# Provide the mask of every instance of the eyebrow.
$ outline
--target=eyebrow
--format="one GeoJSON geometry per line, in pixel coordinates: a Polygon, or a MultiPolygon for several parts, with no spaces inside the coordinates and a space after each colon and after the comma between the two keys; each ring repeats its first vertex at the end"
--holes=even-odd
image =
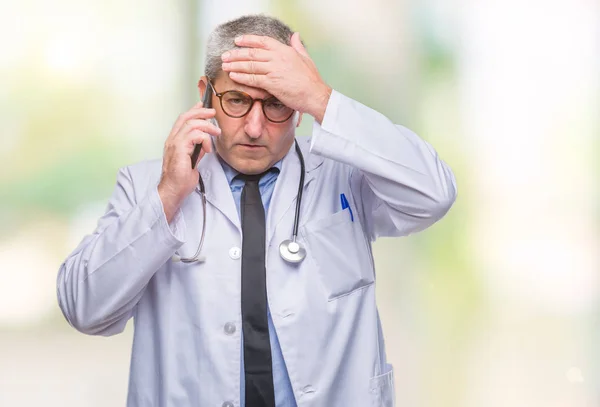
{"type": "Polygon", "coordinates": [[[275,97],[266,91],[266,90],[258,88],[252,88],[246,87],[243,85],[239,85],[232,87],[233,88],[223,90],[222,93],[226,92],[227,91],[236,91],[245,93],[251,96],[252,96],[249,91],[249,89],[259,89],[262,91],[266,92],[266,96],[262,98],[257,98],[260,99],[269,99],[273,97],[275,97]],[[245,88],[241,88],[238,86],[241,86],[245,88]]]}

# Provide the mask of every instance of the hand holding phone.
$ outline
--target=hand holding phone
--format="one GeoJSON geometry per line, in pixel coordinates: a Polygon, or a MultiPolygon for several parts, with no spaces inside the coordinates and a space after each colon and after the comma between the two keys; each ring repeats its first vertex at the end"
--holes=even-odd
{"type": "MultiPolygon", "coordinates": [[[[202,143],[198,143],[200,144],[196,144],[193,152],[191,156],[191,165],[193,169],[197,165],[198,159],[199,156],[202,149],[202,143]]],[[[212,94],[208,88],[207,86],[203,99],[203,107],[206,108],[212,108],[212,94]]]]}
{"type": "Polygon", "coordinates": [[[197,186],[199,179],[199,174],[194,165],[201,159],[203,154],[212,151],[211,136],[220,136],[221,130],[211,121],[215,116],[216,110],[204,107],[202,103],[198,103],[189,110],[179,116],[165,142],[163,157],[161,178],[158,186],[158,190],[167,218],[175,213],[180,204],[197,186]],[[193,164],[190,169],[190,157],[195,154],[191,159],[193,164]]]}

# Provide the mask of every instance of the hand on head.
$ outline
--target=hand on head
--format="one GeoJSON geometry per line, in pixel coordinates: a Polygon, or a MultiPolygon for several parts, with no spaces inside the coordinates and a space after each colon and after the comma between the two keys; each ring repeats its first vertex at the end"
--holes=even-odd
{"type": "Polygon", "coordinates": [[[287,106],[300,112],[311,114],[317,121],[321,122],[332,89],[322,79],[317,68],[304,47],[300,39],[299,33],[294,33],[291,38],[291,46],[286,45],[270,37],[265,36],[245,35],[236,38],[235,43],[242,48],[233,49],[224,53],[222,57],[222,69],[233,81],[252,87],[263,89],[274,96],[287,106]]]}

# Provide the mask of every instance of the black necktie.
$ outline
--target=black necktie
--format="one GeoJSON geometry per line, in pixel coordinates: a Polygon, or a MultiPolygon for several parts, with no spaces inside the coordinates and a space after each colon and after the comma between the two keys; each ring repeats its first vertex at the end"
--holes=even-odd
{"type": "Polygon", "coordinates": [[[240,206],[242,229],[241,307],[242,312],[245,377],[245,407],[275,407],[271,352],[268,327],[265,256],[266,248],[265,213],[260,194],[258,183],[262,175],[237,175],[246,182],[242,192],[240,206]]]}

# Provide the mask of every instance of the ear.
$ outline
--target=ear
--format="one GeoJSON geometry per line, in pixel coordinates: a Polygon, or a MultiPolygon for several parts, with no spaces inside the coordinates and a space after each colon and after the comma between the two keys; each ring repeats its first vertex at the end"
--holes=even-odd
{"type": "Polygon", "coordinates": [[[302,121],[303,115],[303,113],[297,112],[296,125],[295,127],[298,128],[300,125],[302,121]]]}
{"type": "Polygon", "coordinates": [[[300,34],[298,32],[294,32],[292,36],[290,42],[291,47],[295,49],[297,52],[306,57],[310,57],[303,44],[300,38],[300,34]]]}
{"type": "Polygon", "coordinates": [[[207,78],[206,76],[202,76],[198,82],[197,87],[199,92],[200,100],[203,100],[207,87],[207,78]]]}

